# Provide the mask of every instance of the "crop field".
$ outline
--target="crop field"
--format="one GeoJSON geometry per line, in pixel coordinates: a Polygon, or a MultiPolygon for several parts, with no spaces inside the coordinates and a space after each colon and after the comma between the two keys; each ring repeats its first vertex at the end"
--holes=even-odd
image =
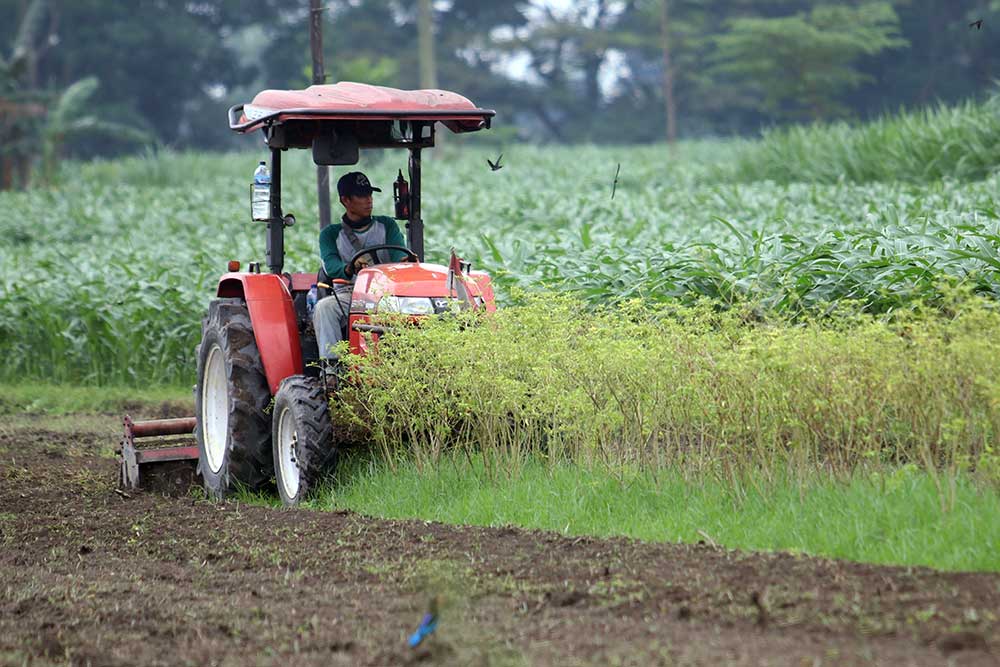
{"type": "MultiPolygon", "coordinates": [[[[767,134],[763,141],[718,140],[646,147],[507,146],[499,172],[485,164],[498,151],[456,139],[423,163],[427,260],[445,262],[451,248],[494,276],[503,308],[488,321],[462,315],[381,340],[378,359],[354,360],[365,381],[341,390],[334,416],[357,432],[340,473],[308,507],[283,512],[268,493],[216,504],[182,483],[160,492],[120,493],[113,452],[122,410],[141,418],[188,415],[202,317],[227,260],[264,261],[264,228],[249,220],[248,182],[262,150],[220,155],[163,152],[69,166],[54,187],[0,196],[0,489],[0,664],[650,664],[994,664],[1000,645],[1000,211],[1000,123],[995,102],[927,111],[858,127],[803,128],[767,134]],[[426,647],[411,652],[404,643],[432,597],[445,607],[440,631],[426,647]]],[[[307,155],[287,154],[283,205],[298,221],[286,234],[286,271],[318,269],[315,175],[307,155]]],[[[376,213],[391,212],[391,187],[403,154],[364,155],[360,166],[384,192],[375,196],[376,213]]]]}
{"type": "MultiPolygon", "coordinates": [[[[704,295],[723,304],[744,303],[761,312],[793,315],[818,312],[849,300],[868,313],[889,313],[917,302],[936,302],[950,284],[958,283],[995,298],[1000,292],[1000,218],[995,199],[1000,177],[987,169],[990,157],[1000,159],[1000,134],[976,127],[987,113],[974,106],[918,121],[896,120],[930,160],[936,145],[948,159],[933,161],[934,170],[921,175],[911,163],[891,163],[891,156],[909,157],[904,142],[884,127],[877,138],[894,150],[880,151],[875,140],[859,134],[855,153],[837,154],[834,166],[803,149],[804,144],[853,146],[842,130],[804,139],[794,134],[770,138],[767,143],[713,142],[680,145],[672,154],[665,147],[573,148],[513,146],[505,151],[503,170],[490,172],[483,149],[451,150],[426,164],[424,202],[428,259],[443,262],[451,247],[497,277],[507,301],[513,288],[570,290],[594,305],[630,299],[688,301],[704,295]],[[754,165],[773,180],[751,180],[754,165]],[[792,181],[796,171],[817,180],[792,181]],[[906,179],[886,180],[895,168],[906,179]],[[622,172],[611,199],[617,164],[622,172]],[[971,167],[967,155],[981,156],[971,167]]],[[[6,215],[0,225],[0,378],[126,384],[191,383],[200,318],[226,260],[263,260],[264,229],[249,222],[247,184],[262,151],[229,155],[165,154],[83,165],[67,170],[60,188],[0,196],[6,215]]],[[[284,207],[299,219],[287,238],[288,269],[310,271],[318,268],[314,178],[308,156],[291,152],[286,169],[284,207]]],[[[382,154],[359,164],[386,192],[376,198],[376,211],[391,211],[390,183],[404,163],[401,155],[382,154]]]]}

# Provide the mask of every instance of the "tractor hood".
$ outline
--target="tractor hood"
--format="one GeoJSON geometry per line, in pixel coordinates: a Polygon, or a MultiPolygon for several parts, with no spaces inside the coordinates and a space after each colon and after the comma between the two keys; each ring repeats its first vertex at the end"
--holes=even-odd
{"type": "MultiPolygon", "coordinates": [[[[447,283],[448,275],[448,267],[429,263],[412,263],[404,262],[378,265],[364,269],[358,275],[354,293],[356,299],[362,295],[370,303],[377,304],[381,298],[388,295],[397,296],[428,297],[450,297],[455,295],[453,289],[450,294],[447,283]]],[[[467,275],[470,279],[469,290],[471,296],[480,297],[486,305],[487,310],[494,310],[494,296],[489,275],[484,272],[474,271],[467,275]]]]}

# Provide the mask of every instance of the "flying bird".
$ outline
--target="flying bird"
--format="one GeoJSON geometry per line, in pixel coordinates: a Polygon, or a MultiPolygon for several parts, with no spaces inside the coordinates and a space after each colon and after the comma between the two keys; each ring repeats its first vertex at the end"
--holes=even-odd
{"type": "Polygon", "coordinates": [[[969,28],[975,27],[978,29],[976,30],[981,30],[983,22],[983,21],[984,20],[980,19],[969,24],[969,28]]]}
{"type": "Polygon", "coordinates": [[[502,168],[501,159],[502,161],[503,154],[501,153],[498,157],[495,163],[487,158],[487,161],[492,171],[496,171],[502,168]]]}
{"type": "Polygon", "coordinates": [[[618,183],[618,179],[620,172],[620,163],[618,163],[616,172],[613,183],[613,187],[611,197],[612,201],[615,195],[616,189],[618,183]]]}
{"type": "Polygon", "coordinates": [[[439,614],[439,601],[437,595],[430,600],[430,609],[424,616],[420,625],[407,641],[410,648],[416,648],[429,636],[436,630],[438,624],[439,614]]]}

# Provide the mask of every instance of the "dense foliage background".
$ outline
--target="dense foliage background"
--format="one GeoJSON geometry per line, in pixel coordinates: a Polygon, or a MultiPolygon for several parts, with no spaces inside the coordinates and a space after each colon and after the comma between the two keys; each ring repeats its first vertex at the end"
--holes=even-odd
{"type": "MultiPolygon", "coordinates": [[[[794,121],[867,118],[885,111],[984,96],[990,88],[1000,56],[1000,1],[838,0],[525,0],[498,3],[491,0],[330,0],[324,3],[326,73],[330,81],[355,80],[408,88],[424,86],[418,51],[419,6],[432,12],[434,77],[438,86],[459,91],[501,114],[493,140],[645,142],[663,139],[668,131],[668,107],[673,117],[671,133],[683,137],[756,132],[762,127],[794,121]]],[[[4,155],[27,151],[25,125],[45,124],[47,141],[76,155],[109,154],[152,142],[177,147],[220,148],[238,145],[224,123],[226,108],[267,87],[304,87],[311,82],[307,1],[260,0],[251,6],[234,0],[142,0],[126,3],[97,0],[0,0],[0,71],[0,130],[4,155]],[[68,87],[89,80],[93,86],[71,100],[60,99],[68,87]],[[61,103],[67,112],[57,118],[43,112],[61,103]]]]}

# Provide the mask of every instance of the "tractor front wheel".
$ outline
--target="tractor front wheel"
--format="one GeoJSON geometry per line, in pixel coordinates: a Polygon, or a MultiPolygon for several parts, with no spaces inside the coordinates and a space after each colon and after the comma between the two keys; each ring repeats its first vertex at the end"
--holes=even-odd
{"type": "Polygon", "coordinates": [[[273,465],[279,494],[284,505],[296,505],[316,489],[323,476],[334,467],[336,459],[336,444],[334,440],[326,393],[320,379],[295,374],[283,380],[275,397],[272,425],[273,455],[273,465]]]}
{"type": "Polygon", "coordinates": [[[196,389],[196,437],[199,449],[199,469],[207,495],[215,499],[222,499],[235,489],[237,482],[250,490],[258,490],[267,484],[271,476],[271,423],[267,411],[271,397],[247,308],[241,299],[218,299],[210,302],[208,314],[203,323],[202,341],[196,351],[198,362],[196,389]]]}

